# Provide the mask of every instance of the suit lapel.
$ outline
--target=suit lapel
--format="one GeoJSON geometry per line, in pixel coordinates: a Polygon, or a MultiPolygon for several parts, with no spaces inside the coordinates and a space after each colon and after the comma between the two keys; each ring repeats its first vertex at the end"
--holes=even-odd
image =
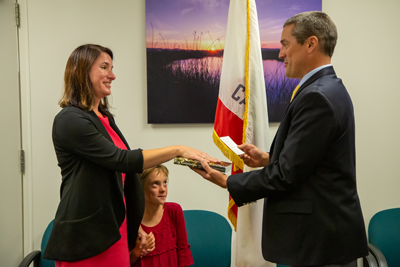
{"type": "Polygon", "coordinates": [[[96,113],[92,110],[93,111],[89,111],[88,113],[96,127],[103,136],[107,138],[110,142],[113,142],[111,137],[98,117],[96,113]]]}
{"type": "MultiPolygon", "coordinates": [[[[98,129],[100,133],[112,143],[114,143],[111,137],[106,129],[98,117],[96,113],[93,110],[88,113],[97,129],[98,129]]],[[[120,179],[116,179],[122,197],[123,191],[122,177],[120,172],[115,172],[117,176],[120,179]]],[[[112,120],[109,119],[110,125],[112,120]]],[[[120,132],[118,131],[117,133],[119,134],[120,132]]]]}
{"type": "Polygon", "coordinates": [[[324,68],[313,75],[305,82],[302,85],[298,90],[297,92],[290,103],[289,104],[282,119],[282,122],[284,117],[285,117],[288,110],[290,106],[298,96],[304,88],[305,88],[309,85],[323,76],[328,75],[335,74],[334,70],[332,66],[331,66],[324,68]]]}
{"type": "MultiPolygon", "coordinates": [[[[114,130],[123,142],[128,150],[130,150],[129,146],[127,142],[124,137],[115,123],[115,121],[113,117],[111,116],[106,116],[108,117],[111,128],[114,130]]],[[[125,195],[125,192],[124,185],[122,185],[122,180],[123,179],[118,179],[119,183],[119,185],[122,191],[122,194],[125,195]]],[[[126,181],[128,180],[128,185],[129,183],[129,181],[133,179],[128,179],[126,181]]],[[[127,183],[125,182],[125,187],[127,183]]],[[[126,175],[125,177],[127,177],[126,175]]],[[[129,186],[128,187],[129,189],[129,186]]]]}
{"type": "Polygon", "coordinates": [[[118,135],[121,139],[127,148],[129,150],[130,150],[129,146],[127,142],[117,126],[116,125],[113,117],[112,116],[108,116],[109,121],[110,125],[113,129],[118,135]]]}
{"type": "MultiPolygon", "coordinates": [[[[100,132],[104,136],[110,141],[113,142],[112,138],[111,137],[98,117],[96,113],[93,110],[88,113],[92,119],[96,127],[100,132]]],[[[107,116],[111,127],[117,134],[119,136],[126,146],[128,150],[130,150],[129,146],[127,142],[122,134],[116,125],[114,120],[112,116],[107,116]]]]}
{"type": "MultiPolygon", "coordinates": [[[[302,85],[298,90],[291,102],[289,104],[282,118],[281,122],[283,121],[290,106],[303,89],[315,81],[323,76],[328,75],[335,74],[335,72],[332,66],[330,66],[325,68],[324,68],[313,75],[304,83],[302,85]]],[[[272,154],[274,148],[275,142],[276,137],[279,131],[280,125],[271,145],[270,152],[270,159],[272,154]]]]}
{"type": "MultiPolygon", "coordinates": [[[[302,85],[298,90],[293,99],[291,102],[292,103],[302,90],[309,85],[315,81],[323,76],[333,74],[335,74],[334,70],[332,66],[330,66],[325,68],[324,68],[313,75],[305,82],[302,85]]],[[[289,105],[290,107],[290,104],[289,105]]]]}

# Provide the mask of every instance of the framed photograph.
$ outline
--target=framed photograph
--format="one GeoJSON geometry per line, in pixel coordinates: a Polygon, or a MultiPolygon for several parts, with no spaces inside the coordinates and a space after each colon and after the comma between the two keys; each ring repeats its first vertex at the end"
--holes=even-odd
{"type": "MultiPolygon", "coordinates": [[[[225,40],[225,36],[229,6],[229,0],[218,0],[214,1],[194,0],[190,1],[178,0],[146,0],[146,31],[148,123],[152,124],[179,123],[213,123],[217,103],[225,40]]],[[[310,0],[306,1],[294,0],[256,0],[266,89],[269,122],[280,122],[289,103],[291,95],[299,80],[286,78],[283,60],[279,58],[280,40],[283,24],[289,17],[302,12],[315,10],[322,11],[322,0],[310,0]]]]}

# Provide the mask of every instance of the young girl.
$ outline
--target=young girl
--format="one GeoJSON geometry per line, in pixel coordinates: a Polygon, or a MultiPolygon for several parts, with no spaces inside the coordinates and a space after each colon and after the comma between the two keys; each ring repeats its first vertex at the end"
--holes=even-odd
{"type": "Polygon", "coordinates": [[[194,264],[192,256],[188,242],[185,223],[182,209],[180,205],[172,202],[166,202],[168,190],[167,186],[169,170],[161,164],[157,166],[144,170],[141,177],[145,195],[145,210],[141,225],[144,231],[149,234],[153,232],[155,239],[155,249],[144,257],[140,258],[140,250],[137,245],[131,254],[131,263],[136,267],[140,266],[145,267],[159,267],[188,266],[194,264]]]}

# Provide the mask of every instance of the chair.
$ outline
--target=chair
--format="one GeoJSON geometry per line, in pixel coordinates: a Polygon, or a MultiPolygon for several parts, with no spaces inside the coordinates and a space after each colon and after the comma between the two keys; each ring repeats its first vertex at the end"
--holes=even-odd
{"type": "Polygon", "coordinates": [[[210,266],[229,267],[231,262],[231,246],[232,228],[226,219],[222,216],[213,212],[201,210],[184,210],[184,214],[189,244],[190,244],[194,262],[194,266],[210,266]]]}
{"type": "Polygon", "coordinates": [[[363,267],[387,267],[387,264],[385,259],[382,253],[374,246],[370,244],[368,244],[368,250],[369,254],[363,258],[363,267]],[[378,263],[379,261],[379,265],[378,263]]]}
{"type": "Polygon", "coordinates": [[[370,221],[368,228],[369,249],[370,253],[372,253],[376,259],[379,267],[391,267],[400,266],[400,258],[399,254],[400,248],[400,208],[394,208],[381,211],[375,214],[370,221]]]}
{"type": "Polygon", "coordinates": [[[39,251],[40,250],[33,251],[26,256],[20,264],[19,267],[28,267],[31,263],[35,264],[32,266],[37,267],[55,267],[55,262],[50,260],[43,259],[43,253],[47,245],[53,226],[53,220],[52,220],[47,227],[42,238],[41,246],[41,250],[39,251]]]}

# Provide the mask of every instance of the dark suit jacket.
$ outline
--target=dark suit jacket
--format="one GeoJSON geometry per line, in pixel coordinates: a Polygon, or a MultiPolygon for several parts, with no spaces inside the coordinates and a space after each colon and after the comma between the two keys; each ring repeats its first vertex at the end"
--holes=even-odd
{"type": "Polygon", "coordinates": [[[125,217],[125,209],[123,199],[124,192],[121,173],[126,173],[125,182],[125,194],[127,209],[128,239],[130,249],[134,248],[138,230],[144,211],[144,195],[140,179],[136,173],[142,173],[143,159],[141,150],[129,150],[128,144],[115,124],[113,117],[109,117],[110,125],[125,144],[128,150],[122,150],[115,146],[107,131],[97,116],[93,111],[87,112],[75,107],[66,107],[61,110],[54,120],[52,136],[59,167],[61,168],[62,180],[60,193],[61,199],[56,214],[53,227],[47,247],[44,254],[44,258],[48,259],[66,261],[76,261],[91,257],[104,251],[121,238],[119,229],[125,217]]]}
{"type": "Polygon", "coordinates": [[[332,67],[327,67],[316,73],[301,86],[287,110],[272,144],[270,152],[270,164],[260,170],[230,176],[227,181],[230,194],[238,206],[265,197],[263,220],[262,250],[265,260],[288,265],[315,265],[342,264],[368,254],[364,222],[356,187],[355,148],[355,128],[352,102],[342,82],[336,75],[332,67]]]}

